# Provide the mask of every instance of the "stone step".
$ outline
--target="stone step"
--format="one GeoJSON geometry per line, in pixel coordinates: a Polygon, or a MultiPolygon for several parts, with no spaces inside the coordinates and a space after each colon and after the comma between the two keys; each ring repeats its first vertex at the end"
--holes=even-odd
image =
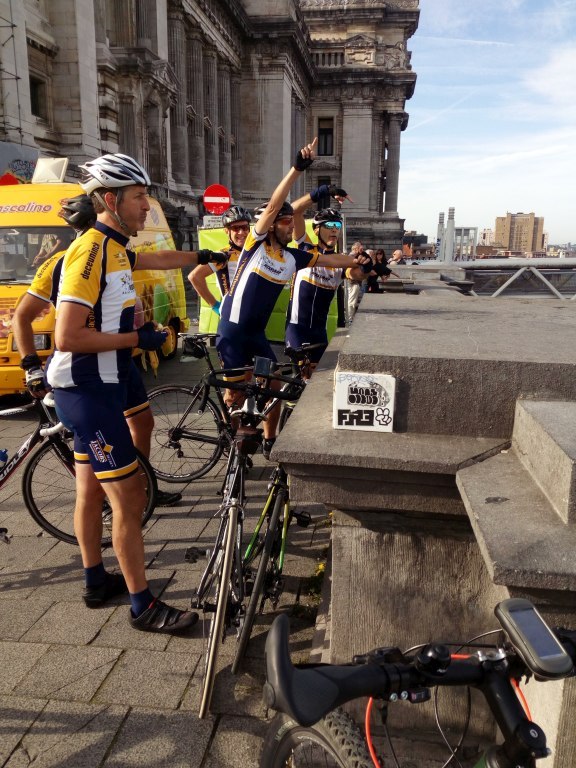
{"type": "Polygon", "coordinates": [[[576,590],[576,525],[565,524],[513,448],[480,463],[459,470],[456,475],[456,482],[483,556],[494,583],[511,587],[557,590],[576,590]]]}
{"type": "Polygon", "coordinates": [[[576,523],[576,402],[518,400],[516,406],[512,441],[514,449],[528,472],[543,491],[558,514],[565,523],[576,523]]]}

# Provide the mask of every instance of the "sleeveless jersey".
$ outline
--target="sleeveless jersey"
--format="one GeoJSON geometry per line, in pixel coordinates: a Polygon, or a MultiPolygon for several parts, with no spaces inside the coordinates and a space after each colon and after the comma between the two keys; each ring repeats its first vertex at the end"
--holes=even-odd
{"type": "MultiPolygon", "coordinates": [[[[310,328],[326,328],[329,309],[336,290],[345,276],[345,269],[317,266],[298,271],[294,276],[291,288],[291,296],[287,314],[287,322],[310,328]]],[[[319,246],[308,241],[300,244],[300,248],[314,254],[317,260],[322,253],[335,253],[334,249],[323,251],[319,246]]]]}
{"type": "MultiPolygon", "coordinates": [[[[133,330],[136,295],[132,274],[137,257],[134,252],[125,250],[129,239],[98,221],[95,226],[74,241],[66,252],[61,276],[56,313],[63,302],[72,302],[90,309],[86,325],[104,333],[126,333],[133,330]]],[[[131,360],[132,348],[97,353],[73,353],[56,350],[48,372],[49,382],[55,389],[91,383],[116,383],[127,380],[131,360]]]]}
{"type": "Polygon", "coordinates": [[[229,292],[222,301],[221,312],[222,320],[240,326],[247,332],[264,331],[277,300],[284,286],[297,271],[314,265],[319,255],[301,249],[285,247],[275,250],[268,240],[266,234],[256,235],[252,229],[246,240],[238,262],[237,270],[229,292]]]}

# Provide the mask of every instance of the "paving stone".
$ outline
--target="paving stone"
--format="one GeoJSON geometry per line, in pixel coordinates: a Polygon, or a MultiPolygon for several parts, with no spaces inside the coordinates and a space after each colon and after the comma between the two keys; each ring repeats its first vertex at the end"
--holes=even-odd
{"type": "Polygon", "coordinates": [[[31,765],[37,768],[99,768],[127,713],[127,708],[120,706],[109,707],[65,702],[50,702],[41,713],[8,760],[3,764],[4,768],[27,768],[31,765]]]}
{"type": "MultiPolygon", "coordinates": [[[[5,768],[8,764],[8,760],[20,741],[41,713],[47,702],[39,699],[10,696],[0,696],[0,764],[5,768]]],[[[30,765],[29,761],[24,765],[30,765]]]]}
{"type": "MultiPolygon", "coordinates": [[[[39,644],[30,644],[0,641],[0,657],[3,671],[0,675],[0,694],[7,694],[15,689],[22,680],[48,650],[50,646],[39,644]]],[[[40,691],[34,690],[34,695],[43,695],[40,691]]]]}
{"type": "Polygon", "coordinates": [[[159,712],[155,710],[133,709],[127,717],[106,761],[106,768],[125,768],[147,766],[158,768],[196,768],[200,765],[209,742],[213,726],[210,720],[200,720],[194,717],[188,712],[159,712]]]}
{"type": "Polygon", "coordinates": [[[0,603],[0,640],[19,640],[51,606],[53,602],[48,595],[37,596],[37,589],[30,598],[23,599],[6,596],[0,603]]]}
{"type": "Polygon", "coordinates": [[[118,649],[88,647],[52,646],[38,661],[34,667],[24,676],[15,689],[15,693],[23,695],[33,694],[54,700],[89,702],[113,667],[122,651],[118,649]]]}
{"type": "Polygon", "coordinates": [[[127,650],[118,662],[94,698],[96,703],[119,703],[133,706],[175,709],[183,697],[199,661],[199,655],[187,655],[164,652],[127,650]]]}
{"type": "Polygon", "coordinates": [[[259,760],[263,741],[268,725],[265,721],[259,719],[240,717],[230,717],[224,716],[219,722],[215,736],[210,748],[210,753],[203,768],[245,768],[258,768],[259,760]]]}
{"type": "Polygon", "coordinates": [[[24,635],[22,639],[26,642],[44,642],[52,644],[73,645],[84,645],[94,639],[114,611],[113,607],[104,607],[97,609],[88,609],[83,603],[65,602],[60,602],[52,605],[24,635]]]}

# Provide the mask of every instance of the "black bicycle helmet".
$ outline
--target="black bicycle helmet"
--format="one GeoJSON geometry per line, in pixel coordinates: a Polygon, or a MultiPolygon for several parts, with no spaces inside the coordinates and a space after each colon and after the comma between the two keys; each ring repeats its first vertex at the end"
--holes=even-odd
{"type": "Polygon", "coordinates": [[[343,223],[343,218],[339,210],[328,208],[318,211],[313,218],[313,227],[318,227],[329,222],[336,222],[343,223]]]}
{"type": "MultiPolygon", "coordinates": [[[[285,201],[280,208],[275,218],[275,222],[279,218],[286,216],[292,216],[294,213],[293,207],[289,202],[285,201]]],[[[256,208],[255,207],[253,216],[255,221],[259,221],[264,211],[267,207],[268,203],[264,203],[256,208]]]]}
{"type": "Polygon", "coordinates": [[[87,194],[83,194],[62,201],[62,207],[58,215],[65,220],[67,224],[78,230],[84,230],[93,226],[96,220],[96,215],[92,201],[87,194]]]}
{"type": "Polygon", "coordinates": [[[245,221],[249,223],[252,221],[252,215],[248,210],[240,206],[233,205],[226,211],[222,215],[222,226],[227,227],[234,222],[245,221]]]}

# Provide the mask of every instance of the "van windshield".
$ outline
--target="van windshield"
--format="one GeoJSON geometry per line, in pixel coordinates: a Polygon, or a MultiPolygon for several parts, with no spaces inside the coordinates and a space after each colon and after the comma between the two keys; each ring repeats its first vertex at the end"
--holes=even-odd
{"type": "Polygon", "coordinates": [[[76,235],[74,230],[67,226],[47,228],[29,227],[8,228],[0,227],[0,282],[21,282],[30,283],[37,269],[47,258],[60,251],[66,250],[76,235]]]}

